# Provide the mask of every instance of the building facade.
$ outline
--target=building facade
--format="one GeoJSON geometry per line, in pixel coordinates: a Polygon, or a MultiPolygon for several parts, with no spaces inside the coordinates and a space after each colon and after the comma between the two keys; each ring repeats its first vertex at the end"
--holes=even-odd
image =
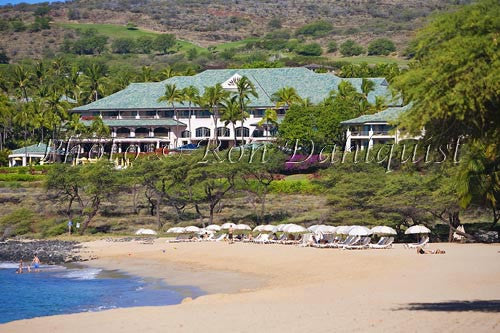
{"type": "MultiPolygon", "coordinates": [[[[272,101],[271,96],[280,89],[286,87],[293,87],[303,99],[309,98],[312,103],[318,103],[328,97],[331,91],[336,89],[342,80],[349,81],[361,92],[361,78],[342,79],[330,73],[316,73],[304,67],[295,68],[233,69],[208,70],[192,76],[183,76],[173,77],[162,82],[142,83],[133,83],[123,90],[92,103],[74,108],[71,112],[78,113],[85,124],[89,124],[94,117],[101,117],[111,130],[111,140],[116,144],[115,151],[120,152],[127,150],[132,145],[143,151],[165,147],[171,149],[191,143],[195,144],[215,138],[216,134],[223,148],[232,145],[235,141],[247,143],[270,140],[275,136],[276,129],[269,126],[259,126],[267,108],[275,108],[276,103],[272,101]],[[250,99],[248,105],[249,118],[234,124],[226,124],[219,121],[215,124],[210,112],[206,109],[185,103],[174,103],[174,107],[158,100],[164,93],[166,84],[175,84],[179,90],[194,85],[202,95],[205,88],[219,83],[225,90],[235,93],[236,83],[244,75],[255,85],[258,96],[250,99]]],[[[393,100],[385,78],[370,78],[374,83],[374,89],[368,96],[369,102],[374,102],[376,96],[384,96],[388,102],[393,100]]],[[[285,116],[285,108],[278,108],[278,122],[285,116]]],[[[398,104],[399,100],[391,103],[398,104]]]]}
{"type": "Polygon", "coordinates": [[[396,143],[403,139],[409,139],[405,136],[402,136],[400,132],[393,124],[393,123],[402,113],[406,111],[409,105],[399,107],[390,107],[378,113],[370,115],[363,115],[359,117],[341,122],[342,125],[346,127],[345,138],[346,144],[345,149],[348,151],[358,148],[362,150],[373,147],[373,145],[379,144],[396,143]]]}

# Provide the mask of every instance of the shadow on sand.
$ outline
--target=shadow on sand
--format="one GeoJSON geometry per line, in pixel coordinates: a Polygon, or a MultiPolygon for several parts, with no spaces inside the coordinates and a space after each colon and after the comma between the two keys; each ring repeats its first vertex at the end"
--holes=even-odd
{"type": "Polygon", "coordinates": [[[426,303],[410,303],[404,307],[398,308],[395,310],[427,311],[459,312],[471,311],[476,312],[500,312],[500,300],[476,300],[472,301],[450,301],[446,302],[426,303]]]}

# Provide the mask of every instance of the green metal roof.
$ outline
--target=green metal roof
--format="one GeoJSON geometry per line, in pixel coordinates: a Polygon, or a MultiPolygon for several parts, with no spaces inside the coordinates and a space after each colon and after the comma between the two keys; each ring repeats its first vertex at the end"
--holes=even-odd
{"type": "Polygon", "coordinates": [[[12,151],[11,155],[18,154],[23,154],[26,152],[29,154],[45,154],[47,151],[47,145],[43,143],[40,143],[32,145],[25,147],[19,148],[12,151]]]}
{"type": "MultiPolygon", "coordinates": [[[[74,108],[74,111],[98,110],[102,111],[109,110],[144,109],[161,109],[171,108],[164,102],[158,102],[158,98],[164,94],[166,84],[176,84],[177,88],[181,89],[192,85],[199,88],[201,95],[206,87],[212,86],[218,83],[222,84],[236,74],[248,77],[254,84],[258,93],[259,98],[251,98],[249,107],[264,107],[275,106],[270,99],[271,95],[283,87],[293,87],[302,98],[308,98],[314,103],[318,103],[325,99],[332,90],[336,90],[341,80],[350,81],[360,93],[362,78],[344,79],[340,78],[330,73],[317,73],[302,67],[295,68],[232,69],[207,70],[193,76],[179,76],[170,78],[161,82],[143,83],[133,83],[123,90],[89,104],[74,108]]],[[[377,96],[384,96],[391,106],[402,104],[398,98],[394,102],[387,81],[383,78],[369,78],[375,83],[374,90],[368,95],[368,99],[372,104],[377,96]]],[[[176,103],[176,107],[187,107],[187,105],[176,103]]]]}
{"type": "Polygon", "coordinates": [[[390,122],[395,120],[404,112],[409,108],[410,104],[402,107],[390,107],[382,111],[375,114],[367,115],[363,115],[359,117],[341,122],[341,124],[346,125],[360,124],[378,122],[390,122]]]}
{"type": "MultiPolygon", "coordinates": [[[[103,119],[104,124],[110,127],[126,127],[131,126],[135,127],[140,126],[187,126],[183,123],[174,119],[168,118],[163,118],[161,119],[103,119]]],[[[82,120],[82,123],[87,126],[90,126],[92,122],[91,120],[82,120]]]]}

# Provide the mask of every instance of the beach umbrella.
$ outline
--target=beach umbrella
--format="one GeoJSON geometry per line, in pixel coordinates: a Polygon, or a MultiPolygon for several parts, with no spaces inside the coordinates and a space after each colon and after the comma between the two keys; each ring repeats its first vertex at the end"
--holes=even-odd
{"type": "Polygon", "coordinates": [[[259,231],[258,232],[262,231],[262,228],[265,226],[263,225],[260,225],[256,226],[253,230],[253,232],[259,231]]]}
{"type": "Polygon", "coordinates": [[[429,233],[432,231],[426,227],[422,225],[416,225],[409,228],[405,231],[405,234],[418,234],[429,233]]]}
{"type": "Polygon", "coordinates": [[[377,227],[373,227],[371,230],[373,234],[384,235],[395,235],[398,233],[393,228],[386,226],[375,226],[377,227]]]}
{"type": "MultiPolygon", "coordinates": [[[[262,225],[257,227],[261,227],[256,231],[265,232],[272,232],[274,230],[275,226],[273,225],[267,224],[269,225],[262,225]]],[[[254,230],[255,232],[255,229],[254,230]]]]}
{"type": "Polygon", "coordinates": [[[318,229],[325,226],[326,225],[313,225],[309,227],[306,229],[312,232],[316,232],[317,230],[318,229]]]}
{"type": "Polygon", "coordinates": [[[157,232],[151,229],[141,229],[143,228],[139,229],[135,232],[135,235],[156,235],[157,233],[157,232]]]}
{"type": "Polygon", "coordinates": [[[353,226],[349,231],[349,236],[367,236],[372,234],[372,232],[369,228],[362,226],[353,226]]]}
{"type": "Polygon", "coordinates": [[[212,224],[208,226],[207,225],[206,230],[211,231],[220,231],[221,229],[221,227],[215,224],[212,224]]]}
{"type": "Polygon", "coordinates": [[[338,228],[334,226],[322,225],[321,227],[317,229],[317,232],[326,233],[335,233],[337,229],[338,228]]]}
{"type": "Polygon", "coordinates": [[[235,227],[236,230],[253,230],[250,228],[251,227],[245,224],[237,224],[235,227]]]}
{"type": "Polygon", "coordinates": [[[221,225],[221,229],[227,229],[232,228],[234,229],[236,225],[233,223],[223,223],[225,224],[221,225]]]}
{"type": "Polygon", "coordinates": [[[184,228],[180,227],[172,227],[167,230],[167,233],[184,233],[184,228]]]}
{"type": "Polygon", "coordinates": [[[289,224],[291,225],[287,225],[283,230],[283,232],[290,233],[296,233],[305,232],[308,230],[302,226],[294,224],[289,224]]]}
{"type": "Polygon", "coordinates": [[[185,228],[184,231],[189,233],[192,232],[199,232],[200,230],[201,229],[195,226],[189,226],[185,228]]]}
{"type": "Polygon", "coordinates": [[[340,226],[336,228],[335,233],[338,234],[344,235],[348,235],[350,230],[353,226],[340,226]]]}

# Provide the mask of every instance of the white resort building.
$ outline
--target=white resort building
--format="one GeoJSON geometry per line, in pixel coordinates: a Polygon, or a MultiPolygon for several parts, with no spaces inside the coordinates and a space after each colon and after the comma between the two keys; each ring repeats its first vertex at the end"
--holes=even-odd
{"type": "MultiPolygon", "coordinates": [[[[192,76],[176,76],[160,82],[132,83],[127,88],[89,104],[73,108],[70,112],[79,114],[82,122],[88,126],[95,117],[100,117],[111,130],[111,138],[72,138],[72,143],[79,144],[80,153],[87,153],[96,142],[105,143],[114,153],[127,152],[151,152],[159,148],[173,149],[189,144],[199,144],[215,138],[216,132],[222,148],[233,145],[236,138],[239,145],[243,137],[244,143],[272,140],[276,133],[276,127],[258,126],[268,108],[276,108],[276,104],[270,97],[283,87],[293,87],[301,98],[308,99],[314,104],[322,102],[331,92],[337,90],[341,81],[348,81],[361,93],[362,78],[341,78],[331,73],[318,73],[303,67],[289,68],[231,69],[208,70],[192,76]],[[166,102],[158,102],[159,98],[164,95],[167,84],[175,84],[178,90],[194,85],[202,95],[205,88],[219,83],[226,91],[236,92],[236,81],[245,76],[254,84],[258,97],[251,97],[248,103],[248,118],[237,122],[234,127],[219,120],[216,127],[208,109],[186,103],[174,103],[174,107],[166,102]]],[[[402,110],[400,98],[393,98],[387,82],[384,78],[369,78],[374,84],[373,90],[367,95],[369,103],[374,103],[377,96],[383,96],[388,104],[388,109],[375,115],[361,117],[344,122],[348,129],[349,148],[353,144],[367,145],[393,138],[388,132],[389,128],[384,116],[394,114],[402,110]]],[[[12,165],[26,164],[29,156],[23,156],[21,147],[12,158],[12,165]]],[[[286,108],[278,108],[278,125],[285,116],[286,108]]]]}

